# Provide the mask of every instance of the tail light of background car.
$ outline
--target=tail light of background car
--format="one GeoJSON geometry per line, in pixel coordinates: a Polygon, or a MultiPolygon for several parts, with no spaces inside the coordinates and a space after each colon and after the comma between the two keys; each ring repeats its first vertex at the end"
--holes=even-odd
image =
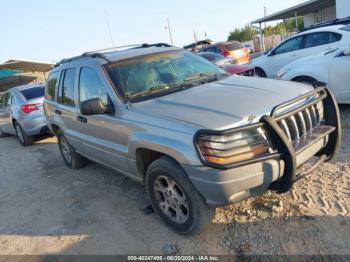
{"type": "Polygon", "coordinates": [[[225,57],[230,57],[231,55],[232,54],[228,51],[223,51],[222,55],[225,57]]]}
{"type": "Polygon", "coordinates": [[[35,104],[26,104],[22,106],[21,107],[21,111],[27,114],[31,113],[31,112],[39,110],[39,107],[42,105],[37,103],[35,104]]]}

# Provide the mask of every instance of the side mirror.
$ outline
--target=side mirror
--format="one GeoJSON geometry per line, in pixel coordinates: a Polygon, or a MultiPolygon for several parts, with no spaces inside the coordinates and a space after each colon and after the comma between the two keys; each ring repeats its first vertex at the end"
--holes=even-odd
{"type": "Polygon", "coordinates": [[[343,50],[343,55],[346,56],[350,56],[350,47],[347,48],[343,50]]]}
{"type": "Polygon", "coordinates": [[[113,107],[114,106],[110,105],[105,106],[100,98],[92,98],[94,99],[87,100],[81,103],[80,108],[82,116],[83,115],[90,115],[109,114],[113,114],[114,112],[113,107]]]}

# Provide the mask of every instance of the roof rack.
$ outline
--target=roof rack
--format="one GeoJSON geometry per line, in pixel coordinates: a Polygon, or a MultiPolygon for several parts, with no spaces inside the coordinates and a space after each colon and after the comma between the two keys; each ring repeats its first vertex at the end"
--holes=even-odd
{"type": "Polygon", "coordinates": [[[85,53],[79,56],[71,57],[72,58],[63,59],[57,63],[56,63],[54,67],[56,67],[65,63],[72,62],[72,61],[88,57],[95,58],[100,58],[104,59],[108,62],[110,62],[110,60],[108,60],[104,54],[100,53],[85,53]]]}
{"type": "Polygon", "coordinates": [[[350,16],[344,18],[332,20],[331,21],[323,22],[313,25],[310,26],[305,28],[299,32],[299,33],[307,31],[313,29],[329,26],[336,25],[345,25],[350,23],[350,16]]]}
{"type": "Polygon", "coordinates": [[[152,44],[145,43],[141,44],[133,44],[129,45],[119,46],[108,48],[92,51],[86,52],[82,55],[86,55],[100,53],[108,52],[121,49],[135,49],[139,48],[158,47],[172,47],[171,45],[164,43],[156,43],[152,44]]]}
{"type": "Polygon", "coordinates": [[[75,60],[88,57],[95,58],[101,58],[107,61],[108,62],[112,62],[102,53],[108,52],[115,51],[119,49],[136,49],[140,48],[157,47],[172,47],[171,45],[164,43],[160,43],[150,44],[145,43],[141,44],[136,44],[120,46],[102,49],[93,51],[89,51],[82,54],[83,55],[73,57],[71,58],[64,59],[54,65],[56,67],[65,63],[71,62],[75,60]]]}

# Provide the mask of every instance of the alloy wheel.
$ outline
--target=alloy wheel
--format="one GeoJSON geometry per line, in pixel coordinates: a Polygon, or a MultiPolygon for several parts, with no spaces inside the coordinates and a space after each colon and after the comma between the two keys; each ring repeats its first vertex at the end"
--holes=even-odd
{"type": "Polygon", "coordinates": [[[154,182],[153,187],[156,201],[158,206],[163,213],[172,221],[178,224],[183,224],[189,219],[190,213],[189,205],[185,194],[182,190],[180,186],[176,184],[176,182],[166,176],[159,176],[154,182]]]}

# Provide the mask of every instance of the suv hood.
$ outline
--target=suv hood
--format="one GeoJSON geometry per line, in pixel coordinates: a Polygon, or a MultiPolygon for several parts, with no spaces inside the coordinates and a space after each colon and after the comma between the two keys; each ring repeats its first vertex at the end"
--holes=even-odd
{"type": "Polygon", "coordinates": [[[260,117],[271,112],[274,107],[287,101],[313,90],[311,86],[299,83],[273,80],[260,78],[233,76],[224,79],[184,90],[157,98],[133,104],[133,108],[140,111],[140,113],[174,119],[208,129],[223,130],[250,123],[258,122],[260,117]]]}

